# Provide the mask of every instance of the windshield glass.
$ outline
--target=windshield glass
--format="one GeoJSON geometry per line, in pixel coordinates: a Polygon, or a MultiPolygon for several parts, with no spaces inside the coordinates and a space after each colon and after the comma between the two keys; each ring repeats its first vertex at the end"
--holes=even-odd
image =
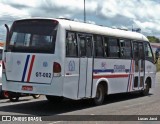
{"type": "Polygon", "coordinates": [[[2,55],[3,51],[4,50],[0,49],[0,60],[2,60],[2,55]]]}
{"type": "Polygon", "coordinates": [[[25,20],[21,21],[16,21],[13,25],[11,32],[10,42],[9,43],[8,50],[14,52],[23,52],[44,53],[54,53],[55,47],[56,36],[57,30],[57,21],[51,20],[25,20]]]}

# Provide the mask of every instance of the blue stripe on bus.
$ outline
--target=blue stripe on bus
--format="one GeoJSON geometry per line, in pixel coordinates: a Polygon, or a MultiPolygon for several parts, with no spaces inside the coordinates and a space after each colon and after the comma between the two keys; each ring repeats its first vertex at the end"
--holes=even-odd
{"type": "MultiPolygon", "coordinates": [[[[94,69],[93,72],[96,73],[109,72],[113,73],[114,71],[114,69],[103,69],[105,70],[101,69],[94,69]]],[[[125,69],[125,72],[129,72],[131,70],[129,69],[125,69]]]]}
{"type": "Polygon", "coordinates": [[[24,69],[22,77],[22,82],[24,82],[25,77],[27,69],[30,56],[31,55],[27,55],[27,56],[24,69]]]}
{"type": "Polygon", "coordinates": [[[114,70],[112,69],[104,69],[106,70],[100,69],[94,69],[93,71],[94,73],[107,72],[114,72],[114,70]]]}

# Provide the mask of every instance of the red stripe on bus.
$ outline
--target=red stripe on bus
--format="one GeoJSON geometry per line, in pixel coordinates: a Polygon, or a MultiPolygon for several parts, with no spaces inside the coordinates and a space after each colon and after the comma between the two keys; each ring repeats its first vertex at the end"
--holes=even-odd
{"type": "Polygon", "coordinates": [[[31,81],[30,80],[30,78],[32,70],[33,64],[35,59],[35,55],[32,56],[32,57],[30,66],[28,75],[27,82],[31,81]]]}
{"type": "Polygon", "coordinates": [[[112,75],[95,75],[94,74],[93,79],[106,78],[125,78],[129,76],[129,74],[116,74],[112,75]]]}

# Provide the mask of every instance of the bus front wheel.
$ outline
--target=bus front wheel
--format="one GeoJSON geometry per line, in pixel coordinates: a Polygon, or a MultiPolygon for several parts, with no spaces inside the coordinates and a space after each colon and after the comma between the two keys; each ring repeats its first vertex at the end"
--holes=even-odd
{"type": "Polygon", "coordinates": [[[141,94],[145,96],[149,94],[149,92],[150,86],[149,88],[149,83],[146,83],[145,89],[143,90],[141,94]]]}
{"type": "Polygon", "coordinates": [[[99,105],[103,104],[105,96],[105,93],[104,88],[102,84],[99,84],[97,88],[96,94],[96,98],[95,96],[94,101],[95,105],[99,105]]]}

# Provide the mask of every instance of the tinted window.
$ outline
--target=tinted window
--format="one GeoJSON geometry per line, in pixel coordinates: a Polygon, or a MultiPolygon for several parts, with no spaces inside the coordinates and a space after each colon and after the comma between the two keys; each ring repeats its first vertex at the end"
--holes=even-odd
{"type": "Polygon", "coordinates": [[[95,44],[94,42],[95,48],[94,46],[95,50],[95,57],[104,57],[104,52],[103,41],[102,36],[96,35],[94,37],[95,44]]]}
{"type": "Polygon", "coordinates": [[[77,57],[78,55],[78,47],[75,33],[69,32],[66,34],[66,56],[69,57],[77,57]]]}
{"type": "Polygon", "coordinates": [[[92,35],[84,34],[83,35],[82,33],[77,35],[78,37],[79,47],[80,57],[92,57],[92,51],[93,47],[92,43],[93,45],[92,40],[92,35]]]}
{"type": "Polygon", "coordinates": [[[108,46],[109,48],[108,43],[108,38],[106,37],[104,37],[104,53],[107,58],[109,55],[108,46]]]}
{"type": "Polygon", "coordinates": [[[145,56],[146,60],[148,60],[152,62],[154,61],[152,51],[150,46],[149,43],[146,43],[144,44],[145,48],[145,56]]]}
{"type": "Polygon", "coordinates": [[[109,49],[109,57],[114,57],[112,58],[117,57],[115,58],[120,57],[120,48],[119,44],[118,39],[114,38],[110,38],[108,39],[109,49]]]}
{"type": "Polygon", "coordinates": [[[32,52],[37,53],[35,52],[48,53],[54,53],[55,47],[56,34],[57,30],[57,26],[58,22],[56,22],[55,24],[53,20],[25,20],[21,21],[18,21],[14,23],[11,31],[11,36],[9,46],[7,47],[10,51],[17,52],[32,52]]]}
{"type": "Polygon", "coordinates": [[[124,40],[120,39],[120,41],[121,49],[120,54],[122,58],[131,58],[131,44],[130,40],[124,40]]]}

